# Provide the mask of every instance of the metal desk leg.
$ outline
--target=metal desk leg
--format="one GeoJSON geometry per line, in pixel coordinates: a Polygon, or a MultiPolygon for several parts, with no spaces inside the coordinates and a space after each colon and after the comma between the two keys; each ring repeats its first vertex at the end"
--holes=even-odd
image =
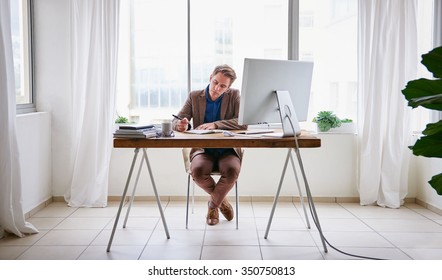
{"type": "Polygon", "coordinates": [[[129,216],[132,205],[134,200],[137,187],[143,163],[144,159],[142,156],[138,171],[137,176],[135,182],[130,200],[128,207],[123,225],[123,228],[126,228],[127,221],[129,216]]]}
{"type": "Polygon", "coordinates": [[[289,148],[287,153],[286,160],[284,165],[282,174],[280,180],[276,195],[275,195],[272,208],[264,237],[266,240],[269,232],[276,206],[280,193],[281,188],[282,184],[284,178],[288,163],[290,155],[291,155],[291,151],[289,148]]]}
{"type": "Polygon", "coordinates": [[[296,153],[299,165],[304,181],[305,186],[308,200],[310,207],[311,208],[314,222],[319,232],[321,240],[323,245],[324,251],[326,253],[328,252],[324,237],[322,231],[317,213],[314,204],[307,179],[305,173],[299,149],[295,148],[294,147],[295,153],[296,153]]]}
{"type": "Polygon", "coordinates": [[[132,174],[137,157],[139,149],[139,148],[134,149],[134,154],[130,170],[127,179],[125,187],[122,196],[117,214],[112,231],[108,244],[107,248],[107,252],[110,252],[110,250],[115,232],[119,219],[121,212],[125,199],[128,188],[132,174]]]}
{"type": "MultiPolygon", "coordinates": [[[[295,152],[297,156],[298,163],[303,177],[306,190],[307,197],[310,208],[312,211],[313,219],[317,228],[318,229],[325,253],[328,252],[325,241],[319,221],[312,197],[307,179],[305,173],[303,165],[301,156],[299,150],[294,148],[295,152]]],[[[291,153],[291,149],[289,149],[287,155],[283,170],[277,192],[275,196],[272,208],[264,238],[267,239],[270,228],[273,218],[278,198],[279,198],[281,188],[284,176],[287,168],[288,160],[291,159],[296,178],[297,178],[296,172],[293,160],[291,153]]],[[[299,183],[297,179],[298,187],[299,189],[299,183]]],[[[306,215],[307,220],[308,222],[307,213],[306,215]]],[[[305,207],[304,210],[305,212],[305,207]]]]}
{"type": "Polygon", "coordinates": [[[290,159],[295,177],[296,183],[297,185],[300,198],[301,205],[304,211],[306,221],[308,230],[309,229],[311,229],[311,227],[306,209],[302,192],[299,182],[295,166],[293,158],[290,152],[290,159]]]}
{"type": "Polygon", "coordinates": [[[151,180],[151,181],[155,195],[158,206],[162,220],[166,235],[169,240],[170,238],[170,237],[164,214],[161,204],[158,194],[156,186],[154,180],[153,175],[149,161],[147,155],[146,149],[143,148],[143,153],[144,159],[146,162],[146,163],[149,173],[151,180]]]}

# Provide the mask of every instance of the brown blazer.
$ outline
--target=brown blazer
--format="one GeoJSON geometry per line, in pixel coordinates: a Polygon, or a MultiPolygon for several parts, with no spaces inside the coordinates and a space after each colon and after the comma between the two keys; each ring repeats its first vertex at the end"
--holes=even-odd
{"type": "MultiPolygon", "coordinates": [[[[223,94],[220,111],[220,120],[215,122],[217,129],[228,130],[242,130],[247,129],[247,125],[238,125],[238,120],[240,101],[240,95],[239,90],[231,88],[223,94]]],[[[193,91],[189,93],[188,97],[184,105],[178,114],[179,117],[186,118],[190,121],[192,121],[193,129],[204,123],[205,112],[206,108],[206,100],[205,89],[203,90],[193,91]]],[[[204,152],[204,148],[193,148],[190,153],[190,159],[192,160],[194,156],[204,152]]],[[[242,158],[242,148],[233,148],[241,160],[242,158]]],[[[175,130],[178,119],[173,121],[173,129],[175,130]]]]}

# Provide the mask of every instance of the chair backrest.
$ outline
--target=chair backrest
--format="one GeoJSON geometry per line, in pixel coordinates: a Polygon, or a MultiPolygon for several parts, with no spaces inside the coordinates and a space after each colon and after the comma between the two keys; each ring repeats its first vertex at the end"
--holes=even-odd
{"type": "Polygon", "coordinates": [[[190,156],[191,148],[183,148],[182,151],[184,163],[185,168],[186,172],[190,174],[191,173],[190,168],[190,156]]]}

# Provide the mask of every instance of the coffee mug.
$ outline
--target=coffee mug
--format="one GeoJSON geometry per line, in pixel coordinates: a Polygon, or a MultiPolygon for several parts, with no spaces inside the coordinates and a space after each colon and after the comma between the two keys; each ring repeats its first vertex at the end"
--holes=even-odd
{"type": "Polygon", "coordinates": [[[172,121],[170,120],[163,120],[162,125],[162,137],[173,137],[174,135],[172,128],[172,121]]]}

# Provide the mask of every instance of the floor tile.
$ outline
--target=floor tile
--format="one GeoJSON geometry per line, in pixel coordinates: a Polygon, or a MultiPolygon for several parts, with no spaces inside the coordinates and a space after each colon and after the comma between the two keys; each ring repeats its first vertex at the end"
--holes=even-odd
{"type": "Polygon", "coordinates": [[[388,240],[393,244],[398,247],[404,249],[404,248],[419,249],[431,249],[429,248],[438,249],[442,249],[442,233],[429,233],[407,232],[380,232],[381,235],[388,240]]]}
{"type": "MultiPolygon", "coordinates": [[[[160,217],[160,212],[158,207],[156,206],[139,206],[135,207],[131,207],[130,211],[127,207],[122,210],[121,214],[121,218],[125,217],[128,210],[129,210],[129,218],[130,217],[160,217]]],[[[116,209],[114,215],[116,215],[118,210],[119,209],[116,209]]],[[[163,207],[163,211],[165,210],[163,207]]]]}
{"type": "Polygon", "coordinates": [[[326,260],[376,260],[410,260],[410,257],[400,250],[396,248],[374,248],[358,247],[354,247],[338,248],[340,252],[333,249],[329,247],[327,253],[321,252],[326,260]]]}
{"type": "Polygon", "coordinates": [[[67,217],[73,214],[77,209],[78,208],[64,207],[46,207],[44,208],[33,215],[32,218],[39,218],[43,217],[48,218],[52,218],[56,217],[63,218],[67,217]]]}
{"type": "Polygon", "coordinates": [[[363,219],[366,218],[390,219],[422,219],[423,217],[419,214],[412,210],[405,207],[398,209],[385,208],[377,206],[360,206],[352,204],[348,205],[342,204],[344,208],[351,212],[356,216],[363,219]]]}
{"type": "Polygon", "coordinates": [[[21,238],[11,234],[4,238],[0,239],[0,246],[29,246],[33,245],[46,234],[49,232],[41,229],[38,233],[26,235],[25,236],[21,238]]]}
{"type": "Polygon", "coordinates": [[[31,247],[29,246],[0,246],[0,260],[13,260],[17,258],[24,252],[31,247]]]}
{"type": "Polygon", "coordinates": [[[256,246],[204,246],[203,249],[201,259],[204,260],[262,260],[260,249],[256,246]]]}
{"type": "MultiPolygon", "coordinates": [[[[354,218],[350,219],[330,218],[321,218],[319,221],[321,227],[323,231],[370,231],[373,230],[362,221],[358,219],[354,218]]],[[[316,230],[316,226],[313,223],[312,227],[316,230]]]]}
{"type": "Polygon", "coordinates": [[[93,218],[102,217],[109,217],[111,218],[117,215],[118,208],[114,207],[105,207],[103,208],[79,208],[70,216],[75,218],[82,217],[95,217],[93,218]]]}
{"type": "Polygon", "coordinates": [[[364,219],[364,222],[374,230],[379,231],[386,232],[384,231],[403,232],[442,232],[442,225],[438,224],[433,221],[426,219],[415,220],[403,219],[364,219]]]}
{"type": "MultiPolygon", "coordinates": [[[[111,245],[122,246],[144,246],[147,242],[152,234],[152,229],[137,229],[127,228],[125,229],[116,229],[111,245]]],[[[95,246],[102,245],[100,246],[108,245],[112,230],[102,230],[99,234],[93,241],[91,245],[95,246]]]]}
{"type": "Polygon", "coordinates": [[[54,228],[57,230],[68,230],[89,229],[101,229],[105,227],[111,220],[111,218],[98,218],[92,217],[82,218],[70,217],[65,219],[61,222],[54,228]]]}
{"type": "MultiPolygon", "coordinates": [[[[330,218],[355,218],[355,215],[353,214],[345,208],[338,204],[326,203],[315,203],[315,207],[317,215],[319,219],[330,218]]],[[[300,203],[295,204],[297,207],[299,212],[302,213],[302,214],[304,218],[304,213],[303,208],[302,208],[300,203]]],[[[305,204],[306,210],[311,220],[312,214],[309,207],[307,203],[305,204]]]]}
{"type": "Polygon", "coordinates": [[[145,248],[140,258],[142,260],[199,260],[200,258],[202,246],[200,245],[168,245],[164,246],[158,245],[149,245],[145,247],[145,248]]]}
{"type": "Polygon", "coordinates": [[[57,218],[41,217],[43,218],[36,217],[32,217],[27,220],[27,222],[29,222],[35,227],[40,230],[48,230],[52,229],[57,226],[60,222],[62,222],[65,218],[57,218]]]}
{"type": "Polygon", "coordinates": [[[413,259],[418,260],[442,260],[442,249],[406,249],[408,248],[402,249],[402,250],[413,259]]]}
{"type": "Polygon", "coordinates": [[[259,241],[262,246],[309,246],[311,247],[316,245],[310,233],[310,232],[306,231],[270,231],[266,239],[264,238],[265,232],[263,231],[258,233],[260,237],[259,241]]]}
{"type": "Polygon", "coordinates": [[[170,236],[168,240],[163,230],[155,230],[152,236],[148,241],[148,245],[201,245],[203,242],[204,234],[204,230],[169,230],[170,236]]]}
{"type": "MultiPolygon", "coordinates": [[[[157,227],[160,221],[160,219],[159,218],[149,217],[129,217],[126,222],[126,228],[131,229],[153,229],[157,227]]],[[[119,229],[123,229],[124,221],[125,223],[125,218],[121,216],[118,223],[116,228],[119,229]]],[[[111,219],[104,228],[112,230],[114,226],[115,220],[116,219],[111,219]]]]}
{"type": "Polygon", "coordinates": [[[244,246],[248,245],[252,246],[256,246],[259,244],[256,230],[238,229],[240,230],[216,230],[206,231],[204,242],[204,246],[211,245],[219,245],[223,246],[232,245],[244,246]]]}
{"type": "MultiPolygon", "coordinates": [[[[227,221],[221,214],[219,223],[215,226],[206,226],[206,230],[208,231],[227,230],[236,230],[236,218],[230,221],[227,221]]],[[[248,230],[256,230],[256,224],[254,219],[249,218],[240,216],[239,218],[238,225],[238,229],[241,230],[247,229],[248,230]]],[[[205,224],[205,219],[203,220],[204,224],[205,224]]]]}
{"type": "Polygon", "coordinates": [[[262,246],[261,249],[263,257],[263,260],[322,260],[324,259],[317,247],[302,247],[296,246],[298,247],[292,246],[294,247],[288,246],[262,246]]]}
{"type": "Polygon", "coordinates": [[[107,246],[90,246],[82,252],[78,259],[83,260],[137,260],[141,254],[142,250],[143,250],[144,246],[123,246],[115,245],[117,246],[112,246],[110,252],[107,252],[107,246]]]}
{"type": "Polygon", "coordinates": [[[87,247],[85,246],[33,246],[23,253],[18,259],[23,260],[76,260],[87,247]]]}
{"type": "MultiPolygon", "coordinates": [[[[323,234],[326,240],[333,246],[338,248],[343,247],[368,247],[387,248],[394,247],[391,243],[377,233],[373,232],[334,232],[324,231],[323,234]]],[[[316,231],[312,231],[312,235],[317,245],[320,246],[322,243],[319,233],[316,231]]]]}
{"type": "MultiPolygon", "coordinates": [[[[307,229],[307,226],[305,220],[301,218],[297,217],[274,217],[271,222],[270,227],[271,230],[298,230],[307,229]]],[[[256,218],[257,228],[259,230],[266,230],[268,225],[269,219],[267,218],[256,218]]]]}
{"type": "Polygon", "coordinates": [[[35,245],[40,246],[76,246],[83,245],[87,246],[91,244],[92,241],[96,238],[100,231],[98,230],[54,230],[50,231],[37,241],[35,245]]]}

